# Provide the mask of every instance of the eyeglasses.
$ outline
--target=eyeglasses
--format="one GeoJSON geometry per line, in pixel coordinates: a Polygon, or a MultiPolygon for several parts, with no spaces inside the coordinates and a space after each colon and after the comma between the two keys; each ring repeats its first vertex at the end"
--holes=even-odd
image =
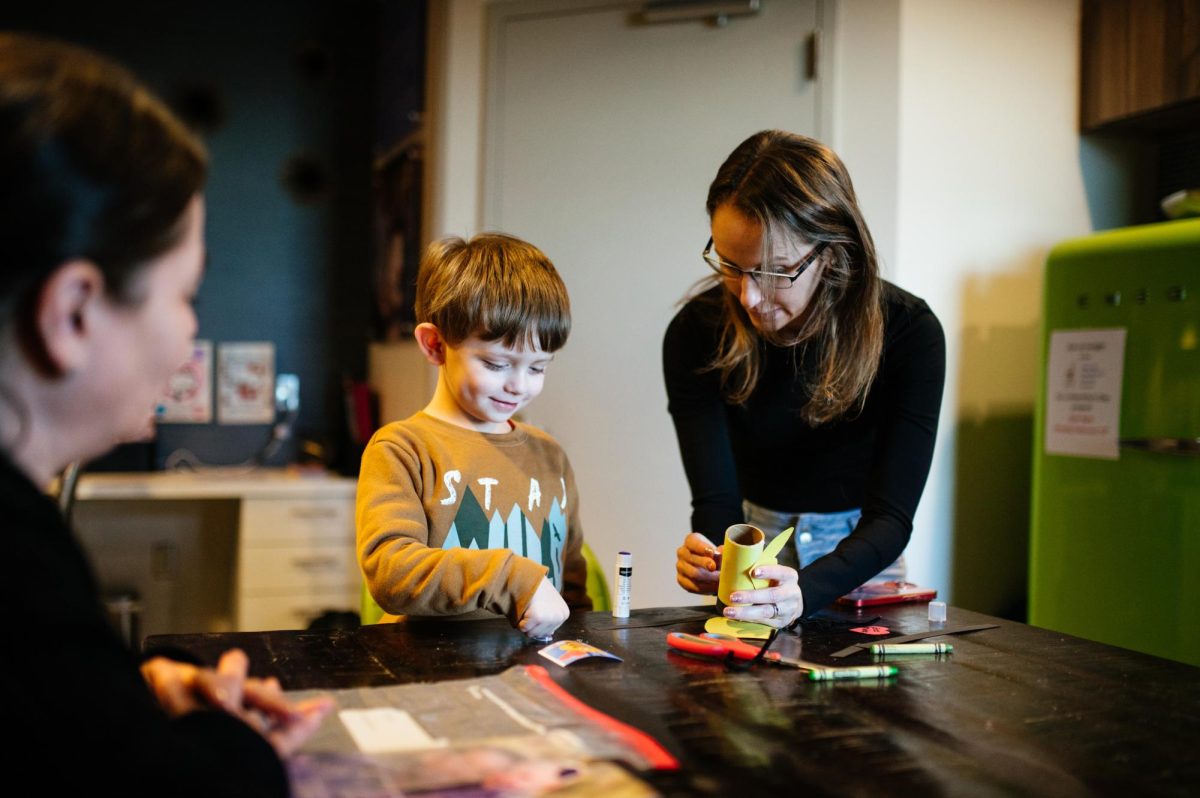
{"type": "Polygon", "coordinates": [[[711,236],[702,254],[702,256],[707,265],[722,278],[737,280],[749,275],[759,286],[780,290],[790,288],[799,277],[815,262],[828,243],[819,241],[805,257],[786,272],[772,272],[761,270],[745,270],[721,258],[713,248],[713,240],[711,236]]]}

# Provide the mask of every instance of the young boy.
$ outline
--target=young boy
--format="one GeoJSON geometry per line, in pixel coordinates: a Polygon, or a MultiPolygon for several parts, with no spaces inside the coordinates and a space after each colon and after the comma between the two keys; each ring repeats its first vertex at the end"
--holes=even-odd
{"type": "Polygon", "coordinates": [[[564,284],[546,255],[526,242],[503,234],[481,234],[467,241],[453,237],[431,244],[420,266],[416,298],[416,340],[427,360],[440,368],[437,389],[424,410],[405,420],[386,425],[374,435],[364,452],[357,493],[357,541],[359,560],[370,592],[392,620],[399,614],[434,616],[503,614],[530,637],[548,637],[567,618],[569,607],[590,609],[573,472],[561,447],[547,434],[511,418],[540,393],[551,355],[565,344],[570,328],[569,302],[564,284]]]}

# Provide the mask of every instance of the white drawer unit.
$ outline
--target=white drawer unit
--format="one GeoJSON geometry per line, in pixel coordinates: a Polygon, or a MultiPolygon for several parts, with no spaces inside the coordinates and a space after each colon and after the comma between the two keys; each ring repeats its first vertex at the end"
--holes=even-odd
{"type": "MultiPolygon", "coordinates": [[[[224,574],[212,573],[202,583],[221,586],[226,596],[199,596],[192,585],[172,597],[172,605],[204,604],[204,613],[173,613],[181,619],[207,618],[206,628],[177,628],[165,624],[143,630],[147,634],[237,630],[250,631],[303,628],[327,611],[358,611],[362,583],[355,550],[354,505],[356,481],[350,478],[277,469],[236,470],[230,469],[190,473],[84,474],[77,489],[77,498],[86,504],[117,499],[122,524],[141,525],[157,524],[153,543],[174,552],[179,535],[192,529],[196,550],[206,555],[213,546],[223,546],[224,574]],[[154,522],[166,507],[175,508],[169,522],[154,522]],[[187,524],[173,517],[188,512],[196,514],[195,523],[187,524]],[[228,507],[231,511],[209,512],[207,507],[228,507]],[[230,504],[236,501],[236,523],[230,504]]],[[[138,594],[148,601],[162,591],[149,575],[138,594]]],[[[200,564],[198,555],[177,563],[183,573],[200,564]]]]}
{"type": "Polygon", "coordinates": [[[304,544],[320,545],[327,542],[354,543],[354,506],[352,495],[348,501],[346,497],[332,498],[264,498],[244,499],[241,504],[240,526],[243,545],[268,547],[304,544]]]}
{"type": "Polygon", "coordinates": [[[345,596],[340,593],[330,594],[308,593],[303,595],[244,597],[239,601],[238,622],[240,631],[261,631],[305,629],[314,620],[330,610],[345,609],[345,596]]]}
{"type": "Polygon", "coordinates": [[[237,572],[237,628],[246,631],[300,628],[326,610],[354,610],[358,604],[361,579],[355,551],[353,496],[312,498],[247,498],[242,501],[237,572]]]}
{"type": "Polygon", "coordinates": [[[344,541],[318,546],[306,545],[279,547],[242,546],[240,550],[238,592],[240,596],[274,595],[283,592],[309,592],[357,590],[360,577],[353,544],[344,541]]]}

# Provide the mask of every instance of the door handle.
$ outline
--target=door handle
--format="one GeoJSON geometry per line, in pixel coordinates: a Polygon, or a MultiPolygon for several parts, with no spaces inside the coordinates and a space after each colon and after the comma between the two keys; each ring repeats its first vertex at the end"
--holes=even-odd
{"type": "Polygon", "coordinates": [[[1200,457],[1200,438],[1146,437],[1148,438],[1123,438],[1118,441],[1121,448],[1143,451],[1158,454],[1169,454],[1196,457],[1200,457]]]}

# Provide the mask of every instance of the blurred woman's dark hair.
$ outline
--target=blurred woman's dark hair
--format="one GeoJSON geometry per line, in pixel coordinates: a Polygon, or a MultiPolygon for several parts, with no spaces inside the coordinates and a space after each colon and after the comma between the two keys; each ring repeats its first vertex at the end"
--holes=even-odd
{"type": "Polygon", "coordinates": [[[202,143],[155,97],[122,67],[96,54],[59,41],[17,33],[0,33],[0,331],[16,323],[19,337],[41,286],[59,265],[79,258],[93,262],[104,276],[106,293],[117,301],[138,302],[136,276],[141,266],[177,243],[182,235],[184,212],[192,198],[204,188],[208,159],[202,143]]]}

